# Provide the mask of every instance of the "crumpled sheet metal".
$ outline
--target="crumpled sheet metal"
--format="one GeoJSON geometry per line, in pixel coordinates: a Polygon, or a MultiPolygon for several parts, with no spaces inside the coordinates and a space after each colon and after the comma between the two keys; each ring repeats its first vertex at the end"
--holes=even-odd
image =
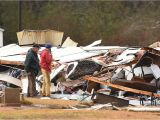
{"type": "Polygon", "coordinates": [[[5,74],[0,74],[0,80],[6,82],[13,84],[19,87],[22,87],[22,83],[21,80],[18,79],[7,75],[5,74]]]}

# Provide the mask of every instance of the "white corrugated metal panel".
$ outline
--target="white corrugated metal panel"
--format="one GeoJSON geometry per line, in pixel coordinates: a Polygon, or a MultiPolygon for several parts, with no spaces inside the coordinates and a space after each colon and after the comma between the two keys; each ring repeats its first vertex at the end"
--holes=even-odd
{"type": "Polygon", "coordinates": [[[123,54],[118,55],[115,61],[116,61],[118,62],[113,62],[107,65],[110,66],[119,65],[128,63],[135,59],[134,53],[135,54],[139,52],[141,48],[130,48],[126,50],[122,53],[123,54]]]}
{"type": "Polygon", "coordinates": [[[160,78],[160,69],[158,65],[152,64],[151,63],[151,67],[150,67],[152,71],[155,78],[158,79],[160,78]]]}
{"type": "Polygon", "coordinates": [[[63,63],[65,62],[69,62],[77,60],[79,60],[87,58],[98,55],[104,53],[105,53],[109,50],[105,50],[91,51],[86,51],[79,47],[66,47],[68,48],[53,49],[52,48],[52,52],[54,59],[59,60],[59,62],[63,63]]]}
{"type": "Polygon", "coordinates": [[[0,57],[13,55],[17,54],[21,54],[25,52],[26,52],[28,51],[24,49],[18,45],[14,44],[11,44],[7,45],[3,47],[0,48],[0,57]]]}
{"type": "Polygon", "coordinates": [[[22,83],[21,80],[18,79],[7,75],[5,74],[0,74],[0,80],[3,81],[10,83],[11,83],[20,87],[22,87],[22,83]]]}

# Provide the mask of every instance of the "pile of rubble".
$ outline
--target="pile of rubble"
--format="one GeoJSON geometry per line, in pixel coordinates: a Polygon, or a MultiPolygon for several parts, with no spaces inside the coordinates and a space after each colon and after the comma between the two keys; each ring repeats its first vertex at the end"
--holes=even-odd
{"type": "MultiPolygon", "coordinates": [[[[160,83],[159,79],[160,77],[160,50],[159,46],[155,48],[147,47],[142,47],[144,48],[136,47],[107,46],[100,46],[102,40],[98,40],[87,46],[81,47],[83,46],[77,47],[77,43],[71,44],[74,46],[56,47],[52,47],[52,53],[55,60],[62,64],[54,67],[51,74],[52,88],[52,93],[51,97],[55,98],[59,98],[67,100],[71,99],[75,100],[86,101],[93,101],[97,103],[106,104],[111,103],[112,105],[120,107],[127,106],[130,104],[135,105],[143,104],[148,105],[156,105],[160,104],[159,102],[160,94],[159,95],[160,83]]],[[[1,82],[0,84],[0,88],[5,87],[18,87],[22,88],[22,91],[25,95],[27,92],[27,80],[24,73],[24,62],[27,51],[31,47],[27,46],[20,46],[15,44],[11,44],[0,48],[0,71],[1,69],[0,78],[1,82]]],[[[37,76],[37,92],[41,92],[42,79],[42,75],[37,76]]],[[[40,52],[45,48],[41,47],[40,52]]]]}

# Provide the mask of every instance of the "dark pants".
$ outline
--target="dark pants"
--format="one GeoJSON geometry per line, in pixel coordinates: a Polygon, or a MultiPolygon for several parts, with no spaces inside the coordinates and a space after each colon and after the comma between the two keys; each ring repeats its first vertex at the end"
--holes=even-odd
{"type": "Polygon", "coordinates": [[[26,96],[31,97],[32,97],[37,95],[36,88],[36,82],[35,84],[36,77],[34,73],[35,72],[30,72],[28,75],[28,95],[26,96]]]}

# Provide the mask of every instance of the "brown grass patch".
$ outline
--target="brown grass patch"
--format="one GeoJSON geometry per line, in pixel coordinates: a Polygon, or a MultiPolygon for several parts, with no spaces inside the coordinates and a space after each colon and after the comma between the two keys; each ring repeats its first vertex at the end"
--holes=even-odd
{"type": "Polygon", "coordinates": [[[34,105],[49,105],[53,106],[54,105],[64,107],[74,106],[80,103],[78,102],[80,101],[68,100],[54,99],[42,99],[44,100],[37,98],[25,98],[23,102],[22,100],[22,104],[28,105],[26,104],[31,105],[31,104],[34,105]]]}
{"type": "Polygon", "coordinates": [[[102,120],[113,119],[124,120],[144,120],[148,119],[159,120],[160,118],[159,113],[143,112],[137,112],[119,111],[106,110],[100,111],[76,110],[68,110],[50,109],[12,109],[5,111],[1,111],[0,115],[0,119],[51,119],[66,120],[74,119],[81,120],[87,120],[91,119],[93,120],[97,120],[101,119],[102,120]]]}
{"type": "MultiPolygon", "coordinates": [[[[123,111],[105,110],[93,111],[95,110],[73,110],[55,109],[44,108],[26,107],[1,107],[0,110],[0,120],[3,119],[13,119],[17,120],[18,119],[22,120],[23,119],[27,120],[28,119],[34,119],[32,120],[38,119],[49,120],[47,119],[62,120],[105,120],[112,120],[110,119],[119,120],[147,120],[145,119],[159,120],[160,118],[160,113],[158,112],[137,112],[123,111]]],[[[80,102],[76,101],[68,101],[56,99],[47,100],[43,100],[35,98],[25,98],[25,102],[26,101],[32,104],[52,105],[67,106],[74,106],[78,104],[80,102]]]]}

